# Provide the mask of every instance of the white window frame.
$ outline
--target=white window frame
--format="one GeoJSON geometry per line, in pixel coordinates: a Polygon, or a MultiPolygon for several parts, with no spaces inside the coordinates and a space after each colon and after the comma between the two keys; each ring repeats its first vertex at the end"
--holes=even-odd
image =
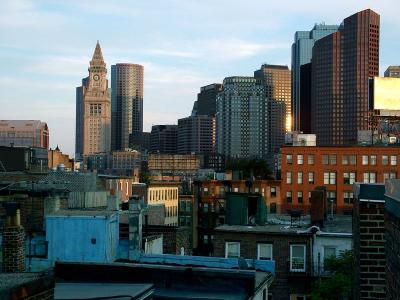
{"type": "Polygon", "coordinates": [[[310,184],[314,184],[315,182],[314,172],[308,172],[308,183],[310,184]]]}
{"type": "Polygon", "coordinates": [[[368,155],[362,155],[362,165],[368,165],[369,163],[369,159],[368,155]]]}
{"type": "Polygon", "coordinates": [[[225,258],[235,258],[237,257],[228,257],[228,249],[229,245],[236,244],[238,245],[238,254],[237,258],[239,258],[240,256],[240,242],[225,242],[225,258]]]}
{"type": "Polygon", "coordinates": [[[292,172],[286,172],[286,184],[292,184],[292,172]]]}
{"type": "Polygon", "coordinates": [[[297,184],[303,184],[303,172],[297,172],[297,184]]]}
{"type": "Polygon", "coordinates": [[[257,246],[257,260],[273,260],[273,244],[269,243],[258,243],[257,246]],[[270,259],[260,259],[260,247],[263,246],[270,246],[271,250],[271,255],[270,259]]]}
{"type": "Polygon", "coordinates": [[[391,155],[390,158],[390,165],[392,166],[396,166],[397,164],[397,155],[391,155]]]}
{"type": "Polygon", "coordinates": [[[304,155],[302,154],[298,154],[297,157],[297,164],[299,165],[303,165],[304,163],[304,155]]]}
{"type": "Polygon", "coordinates": [[[306,245],[302,244],[294,244],[290,245],[290,271],[293,272],[305,272],[306,270],[306,245]],[[304,251],[303,260],[303,269],[293,268],[293,247],[303,247],[304,251]]]}

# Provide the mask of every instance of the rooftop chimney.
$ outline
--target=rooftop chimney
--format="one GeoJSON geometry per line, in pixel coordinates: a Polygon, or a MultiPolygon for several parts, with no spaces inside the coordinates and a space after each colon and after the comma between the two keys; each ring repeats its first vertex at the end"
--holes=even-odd
{"type": "Polygon", "coordinates": [[[5,207],[6,214],[6,218],[5,227],[3,231],[3,272],[23,272],[25,269],[25,233],[24,228],[20,224],[20,208],[19,203],[15,202],[7,202],[2,205],[5,207]]]}
{"type": "Polygon", "coordinates": [[[327,205],[326,201],[326,187],[319,186],[321,187],[316,187],[316,189],[312,191],[311,190],[310,208],[311,224],[316,226],[323,227],[325,218],[326,218],[327,205]]]}

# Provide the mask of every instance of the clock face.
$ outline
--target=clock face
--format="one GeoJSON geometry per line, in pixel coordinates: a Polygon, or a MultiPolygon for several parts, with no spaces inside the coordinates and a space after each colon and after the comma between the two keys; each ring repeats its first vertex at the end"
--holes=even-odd
{"type": "Polygon", "coordinates": [[[100,78],[98,74],[95,74],[93,77],[94,81],[98,81],[100,78]]]}

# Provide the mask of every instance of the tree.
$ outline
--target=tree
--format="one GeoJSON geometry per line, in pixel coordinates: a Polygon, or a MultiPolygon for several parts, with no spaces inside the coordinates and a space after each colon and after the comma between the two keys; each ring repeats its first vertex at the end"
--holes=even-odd
{"type": "Polygon", "coordinates": [[[258,179],[272,179],[272,173],[266,161],[262,159],[255,158],[251,159],[237,158],[239,159],[230,159],[227,163],[227,170],[237,171],[241,172],[241,179],[247,180],[258,179]]]}
{"type": "Polygon", "coordinates": [[[347,299],[351,299],[352,293],[353,265],[353,258],[352,251],[348,250],[343,252],[337,257],[330,257],[325,260],[325,270],[331,272],[332,277],[325,279],[321,279],[314,287],[311,294],[311,300],[330,300],[347,299]]]}

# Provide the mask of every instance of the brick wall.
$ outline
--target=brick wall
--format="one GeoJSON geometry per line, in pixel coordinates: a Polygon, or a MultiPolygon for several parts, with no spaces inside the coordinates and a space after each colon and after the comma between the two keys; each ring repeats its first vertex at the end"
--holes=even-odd
{"type": "MultiPolygon", "coordinates": [[[[14,201],[20,204],[21,225],[25,228],[26,232],[35,231],[39,231],[44,229],[44,220],[45,206],[44,202],[47,196],[36,196],[32,197],[26,194],[17,194],[5,197],[0,197],[0,202],[14,201]]],[[[64,197],[60,197],[59,208],[62,209],[68,209],[68,200],[64,197]]],[[[5,215],[5,211],[2,205],[0,205],[0,215],[5,215]]]]}
{"type": "Polygon", "coordinates": [[[400,299],[400,258],[400,248],[399,244],[400,238],[400,219],[386,210],[385,217],[386,241],[386,294],[388,300],[395,300],[400,299]]]}
{"type": "Polygon", "coordinates": [[[3,272],[23,272],[25,269],[25,234],[23,226],[14,226],[12,227],[7,227],[3,229],[3,272]]]}
{"type": "Polygon", "coordinates": [[[221,231],[217,229],[214,236],[214,256],[221,257],[225,257],[225,241],[236,241],[240,242],[240,255],[247,259],[257,259],[257,243],[271,243],[273,246],[273,260],[276,262],[274,282],[271,287],[271,290],[274,300],[288,300],[291,294],[309,294],[311,286],[311,279],[310,275],[311,269],[311,235],[271,234],[263,232],[254,233],[234,232],[221,231]],[[306,272],[294,274],[289,271],[290,249],[291,244],[306,244],[306,272]]]}
{"type": "Polygon", "coordinates": [[[164,226],[147,226],[143,229],[143,233],[152,234],[163,234],[163,254],[172,254],[181,255],[181,247],[185,248],[185,255],[192,255],[192,250],[190,246],[190,240],[189,236],[190,232],[190,228],[186,227],[164,226]]]}
{"type": "Polygon", "coordinates": [[[386,299],[385,288],[385,266],[386,262],[385,255],[385,238],[384,215],[384,202],[371,200],[369,202],[357,199],[354,203],[353,225],[354,247],[354,268],[355,272],[354,291],[354,295],[355,299],[373,299],[377,300],[382,299],[386,299]]]}

